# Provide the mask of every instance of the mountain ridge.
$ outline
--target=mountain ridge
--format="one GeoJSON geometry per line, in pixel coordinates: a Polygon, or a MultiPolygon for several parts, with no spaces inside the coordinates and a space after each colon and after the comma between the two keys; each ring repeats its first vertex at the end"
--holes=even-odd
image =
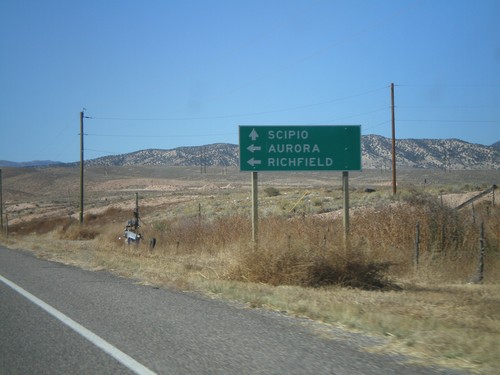
{"type": "MultiPolygon", "coordinates": [[[[398,166],[428,169],[500,169],[500,149],[490,146],[475,144],[455,139],[398,139],[396,143],[396,162],[398,166]]],[[[158,165],[181,166],[239,166],[239,145],[224,143],[216,143],[208,145],[200,146],[180,147],[168,150],[156,149],[150,149],[114,156],[107,156],[86,161],[86,165],[158,165]]],[[[372,169],[389,168],[392,162],[392,139],[377,135],[364,135],[362,139],[362,164],[364,169],[372,169]]]]}
{"type": "MultiPolygon", "coordinates": [[[[423,169],[487,169],[500,170],[500,141],[488,146],[471,143],[454,138],[452,139],[396,139],[396,166],[423,169]]],[[[184,146],[171,149],[146,149],[118,155],[113,155],[90,159],[85,161],[85,166],[125,166],[140,165],[173,166],[239,166],[239,145],[227,143],[216,143],[201,146],[184,146]]],[[[389,169],[392,164],[392,139],[378,135],[364,135],[361,140],[362,144],[362,169],[389,169]]],[[[38,167],[51,165],[78,166],[79,162],[68,163],[48,162],[17,163],[0,161],[0,166],[38,167]]]]}
{"type": "Polygon", "coordinates": [[[45,160],[37,160],[25,162],[16,162],[4,160],[0,160],[0,167],[16,167],[20,168],[27,167],[41,167],[48,166],[65,165],[65,163],[57,161],[45,160]]]}

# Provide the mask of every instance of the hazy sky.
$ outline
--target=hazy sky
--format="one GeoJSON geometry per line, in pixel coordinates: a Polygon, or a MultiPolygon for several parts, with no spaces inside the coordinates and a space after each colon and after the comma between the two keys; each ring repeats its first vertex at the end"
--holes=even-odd
{"type": "Polygon", "coordinates": [[[96,0],[0,0],[0,159],[13,161],[54,160],[67,162],[79,160],[79,114],[85,107],[85,159],[151,148],[165,149],[222,142],[238,144],[238,125],[362,125],[362,134],[391,135],[390,83],[395,82],[396,138],[458,138],[469,142],[489,145],[500,140],[500,0],[329,0],[317,1],[295,0],[122,0],[118,1],[96,0]]]}

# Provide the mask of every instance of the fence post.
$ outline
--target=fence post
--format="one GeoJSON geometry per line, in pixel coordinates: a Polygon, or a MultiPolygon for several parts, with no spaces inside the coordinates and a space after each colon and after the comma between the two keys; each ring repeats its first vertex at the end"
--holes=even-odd
{"type": "Polygon", "coordinates": [[[441,237],[441,251],[442,255],[445,255],[446,253],[446,248],[445,250],[446,242],[446,227],[444,223],[442,224],[441,237]]]}
{"type": "Polygon", "coordinates": [[[474,284],[475,283],[482,283],[484,276],[484,257],[485,249],[484,228],[484,222],[482,222],[480,228],[479,250],[478,267],[476,274],[473,279],[474,284]]]}
{"type": "Polygon", "coordinates": [[[417,222],[416,227],[415,249],[414,256],[414,264],[415,270],[418,270],[419,260],[419,253],[420,235],[420,231],[419,222],[417,222]]]}

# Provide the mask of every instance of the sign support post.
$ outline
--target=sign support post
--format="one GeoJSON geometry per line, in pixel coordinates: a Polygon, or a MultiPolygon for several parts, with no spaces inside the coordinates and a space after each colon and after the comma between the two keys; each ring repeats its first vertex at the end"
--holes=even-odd
{"type": "Polygon", "coordinates": [[[0,232],[3,231],[3,201],[2,184],[2,169],[0,169],[0,232]]]}
{"type": "Polygon", "coordinates": [[[347,241],[349,233],[349,181],[348,172],[343,170],[342,175],[343,198],[343,215],[344,237],[344,243],[348,244],[347,243],[347,241]]]}
{"type": "Polygon", "coordinates": [[[257,126],[239,126],[240,171],[247,171],[252,172],[252,240],[256,245],[258,241],[258,182],[257,171],[342,171],[342,177],[344,212],[343,218],[344,228],[344,238],[347,246],[349,230],[349,194],[348,171],[356,171],[361,170],[361,127],[357,125],[315,126],[257,126]]]}
{"type": "Polygon", "coordinates": [[[252,190],[252,241],[257,245],[258,239],[258,172],[251,172],[252,190]]]}
{"type": "Polygon", "coordinates": [[[80,209],[79,220],[80,224],[83,224],[84,216],[84,131],[83,133],[84,125],[84,113],[82,110],[80,113],[80,209]]]}

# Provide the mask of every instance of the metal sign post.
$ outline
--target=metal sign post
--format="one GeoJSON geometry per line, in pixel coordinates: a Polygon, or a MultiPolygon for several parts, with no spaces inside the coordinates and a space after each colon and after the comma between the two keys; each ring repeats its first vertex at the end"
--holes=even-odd
{"type": "Polygon", "coordinates": [[[252,241],[257,244],[258,240],[258,172],[251,172],[252,178],[252,241]]]}
{"type": "Polygon", "coordinates": [[[349,233],[349,192],[348,171],[343,171],[342,174],[343,199],[343,215],[344,237],[344,242],[347,243],[347,241],[349,233]]]}
{"type": "Polygon", "coordinates": [[[82,110],[80,113],[80,208],[79,221],[81,225],[84,220],[84,130],[83,132],[84,126],[84,113],[82,110]]]}

